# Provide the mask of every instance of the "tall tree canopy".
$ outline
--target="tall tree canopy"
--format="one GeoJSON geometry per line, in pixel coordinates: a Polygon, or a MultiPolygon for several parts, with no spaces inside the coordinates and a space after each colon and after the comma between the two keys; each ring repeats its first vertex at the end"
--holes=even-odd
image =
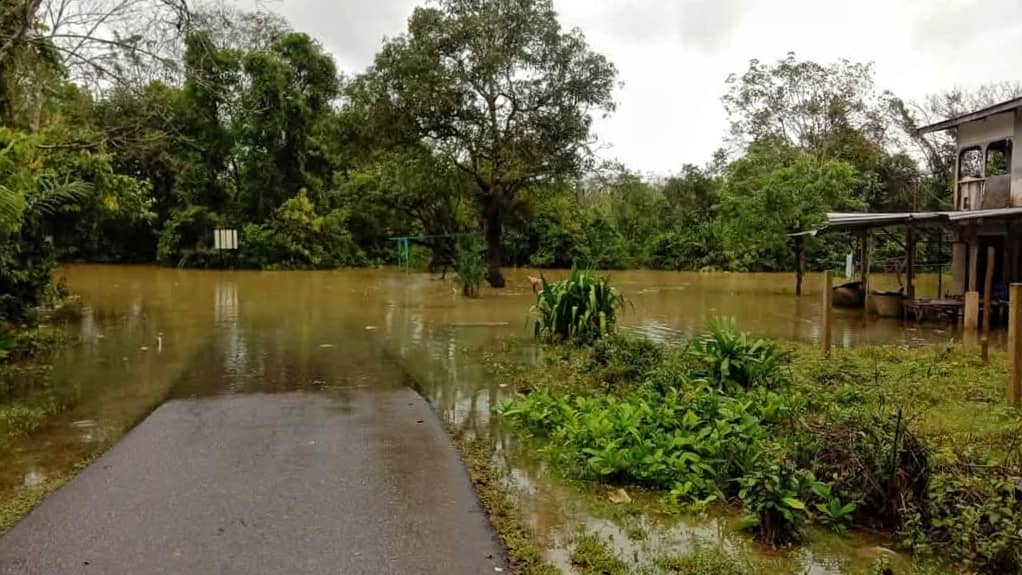
{"type": "Polygon", "coordinates": [[[505,285],[501,272],[503,227],[519,192],[531,185],[580,175],[588,163],[593,113],[612,111],[616,68],[604,57],[590,50],[580,30],[562,31],[550,0],[441,0],[434,6],[417,8],[410,18],[407,33],[386,43],[365,78],[380,112],[401,118],[400,126],[448,159],[475,182],[480,217],[487,245],[488,282],[495,286],[505,285]]]}

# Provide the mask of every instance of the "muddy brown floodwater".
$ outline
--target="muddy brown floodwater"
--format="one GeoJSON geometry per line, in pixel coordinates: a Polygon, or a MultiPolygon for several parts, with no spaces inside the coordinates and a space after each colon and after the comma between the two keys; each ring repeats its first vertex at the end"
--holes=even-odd
{"type": "MultiPolygon", "coordinates": [[[[69,472],[72,467],[122,435],[160,403],[170,398],[236,393],[305,390],[330,394],[346,388],[415,385],[450,424],[486,434],[507,466],[520,502],[555,562],[566,563],[563,544],[580,523],[611,539],[624,557],[686,548],[701,541],[751,549],[749,542],[735,535],[728,518],[633,517],[628,525],[600,513],[512,441],[489,412],[503,394],[472,352],[503,338],[527,335],[528,310],[534,300],[527,277],[537,271],[509,270],[507,290],[484,290],[480,299],[464,299],[451,281],[391,270],[315,272],[189,271],[153,267],[68,265],[56,273],[81,300],[83,316],[63,327],[80,341],[57,354],[52,370],[0,385],[0,403],[46,396],[61,408],[41,429],[0,444],[0,498],[69,472]]],[[[631,304],[621,318],[622,328],[669,341],[699,332],[713,316],[734,316],[742,329],[761,336],[815,341],[819,336],[819,277],[809,276],[806,296],[794,298],[791,274],[719,274],[625,271],[609,274],[631,304]]],[[[905,325],[890,319],[863,325],[860,313],[837,313],[834,336],[837,346],[876,343],[914,344],[947,340],[959,335],[948,327],[905,325]]],[[[820,535],[801,551],[777,560],[781,566],[811,573],[840,573],[848,564],[861,564],[860,551],[876,543],[851,537],[837,539],[820,535]]],[[[541,350],[527,345],[520,350],[520,361],[534,361],[541,350]]],[[[922,277],[920,295],[936,290],[936,278],[922,277]]],[[[879,278],[883,284],[894,285],[894,278],[879,278]]]]}

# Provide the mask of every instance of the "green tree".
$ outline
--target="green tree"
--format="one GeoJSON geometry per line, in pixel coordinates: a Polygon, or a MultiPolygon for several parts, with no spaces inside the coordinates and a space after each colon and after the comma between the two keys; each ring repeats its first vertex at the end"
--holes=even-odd
{"type": "Polygon", "coordinates": [[[790,234],[816,228],[824,222],[828,211],[862,208],[852,195],[859,181],[855,169],[848,163],[836,160],[824,160],[776,142],[759,142],[750,147],[747,155],[729,165],[720,211],[720,222],[724,253],[731,268],[744,271],[790,269],[802,254],[792,257],[790,234]]]}
{"type": "Polygon", "coordinates": [[[434,255],[428,269],[435,270],[453,265],[456,253],[456,237],[474,229],[474,211],[470,203],[470,183],[464,174],[420,145],[404,149],[383,150],[364,165],[352,169],[340,187],[342,203],[350,209],[353,230],[359,230],[359,239],[363,244],[392,246],[388,238],[396,236],[420,237],[415,243],[428,247],[434,255]]]}
{"type": "Polygon", "coordinates": [[[322,203],[324,190],[333,175],[328,171],[316,173],[310,169],[309,155],[314,154],[317,143],[313,137],[318,124],[331,114],[331,103],[339,92],[339,80],[333,59],[319,44],[305,34],[290,33],[275,42],[269,50],[248,52],[242,60],[248,86],[242,98],[239,129],[241,196],[248,217],[257,222],[263,221],[285,200],[296,195],[301,190],[307,190],[318,203],[322,203]]]}
{"type": "Polygon", "coordinates": [[[506,283],[501,273],[503,229],[519,193],[526,187],[579,174],[586,167],[593,112],[613,110],[612,93],[617,70],[606,58],[590,50],[580,30],[562,31],[551,0],[440,0],[435,6],[416,8],[409,21],[408,32],[386,43],[365,78],[381,113],[402,118],[399,123],[447,158],[473,179],[487,248],[488,282],[499,287],[506,283]]]}

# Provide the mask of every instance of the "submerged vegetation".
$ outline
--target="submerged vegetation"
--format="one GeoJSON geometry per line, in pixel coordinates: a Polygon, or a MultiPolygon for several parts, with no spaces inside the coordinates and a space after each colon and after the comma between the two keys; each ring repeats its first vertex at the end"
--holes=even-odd
{"type": "Polygon", "coordinates": [[[955,347],[908,349],[885,347],[838,350],[828,359],[809,346],[755,341],[736,330],[732,322],[715,322],[707,335],[694,342],[668,345],[617,334],[588,347],[551,347],[548,364],[521,379],[519,396],[500,407],[505,419],[542,441],[542,454],[572,477],[618,486],[637,486],[656,490],[675,505],[692,510],[723,504],[740,507],[746,515],[743,525],[765,544],[780,547],[796,543],[809,523],[837,531],[861,527],[890,533],[900,545],[918,557],[945,560],[972,572],[1016,572],[1022,568],[1022,508],[1017,495],[1017,478],[1022,476],[1022,447],[1013,439],[1022,429],[1022,416],[1000,405],[1004,371],[995,360],[989,365],[955,347]]]}

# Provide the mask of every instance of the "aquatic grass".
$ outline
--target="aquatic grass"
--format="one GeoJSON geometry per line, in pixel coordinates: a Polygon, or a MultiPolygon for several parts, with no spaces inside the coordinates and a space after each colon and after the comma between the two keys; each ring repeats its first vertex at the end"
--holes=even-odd
{"type": "Polygon", "coordinates": [[[29,434],[43,426],[49,418],[60,412],[60,405],[56,397],[48,394],[28,400],[22,400],[11,403],[0,405],[0,445],[4,439],[18,437],[29,434]]]}
{"type": "Polygon", "coordinates": [[[670,556],[657,558],[654,562],[656,573],[682,575],[757,575],[768,572],[766,566],[731,556],[718,547],[699,547],[691,552],[678,556],[670,556]]]}
{"type": "Polygon", "coordinates": [[[570,557],[573,572],[583,575],[628,575],[634,572],[629,565],[615,555],[613,551],[609,549],[606,543],[596,536],[585,531],[581,531],[572,538],[570,557]]]}
{"type": "Polygon", "coordinates": [[[531,310],[535,316],[534,334],[536,338],[552,342],[567,342],[586,343],[594,341],[612,332],[616,325],[616,314],[624,305],[625,299],[610,283],[607,277],[598,277],[591,271],[572,268],[570,277],[560,282],[550,283],[543,276],[537,301],[531,310]]]}

